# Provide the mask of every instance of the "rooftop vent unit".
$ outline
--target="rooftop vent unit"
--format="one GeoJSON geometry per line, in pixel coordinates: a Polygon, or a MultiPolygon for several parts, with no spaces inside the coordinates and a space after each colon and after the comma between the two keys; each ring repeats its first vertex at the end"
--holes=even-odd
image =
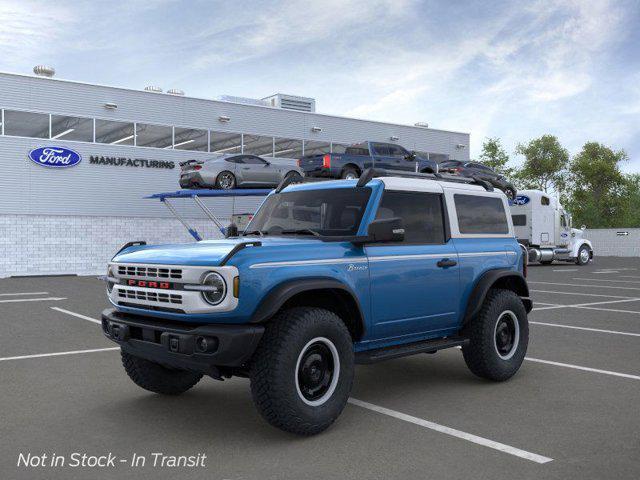
{"type": "Polygon", "coordinates": [[[271,104],[264,100],[251,98],[247,97],[243,97],[227,95],[218,96],[218,100],[229,102],[249,105],[264,106],[268,106],[271,104]]]}
{"type": "Polygon", "coordinates": [[[267,101],[270,106],[286,109],[305,112],[315,112],[315,99],[307,97],[302,97],[278,93],[263,99],[263,100],[267,101]]]}
{"type": "Polygon", "coordinates": [[[146,91],[156,93],[162,93],[162,88],[157,86],[147,86],[143,89],[146,91]]]}
{"type": "Polygon", "coordinates": [[[52,78],[55,74],[55,70],[53,67],[42,65],[38,65],[33,68],[34,75],[45,77],[52,78]]]}
{"type": "Polygon", "coordinates": [[[178,89],[171,89],[167,91],[167,94],[178,96],[184,96],[185,94],[186,93],[182,90],[178,89]]]}

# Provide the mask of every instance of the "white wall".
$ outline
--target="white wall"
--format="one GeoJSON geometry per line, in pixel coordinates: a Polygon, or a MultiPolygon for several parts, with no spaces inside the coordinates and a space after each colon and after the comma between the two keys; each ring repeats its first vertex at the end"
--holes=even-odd
{"type": "MultiPolygon", "coordinates": [[[[110,217],[30,215],[0,215],[0,278],[17,275],[52,275],[61,274],[102,275],[106,273],[106,265],[116,251],[125,243],[136,240],[144,240],[151,244],[193,242],[194,240],[177,220],[170,218],[110,217]]],[[[213,223],[207,220],[193,220],[191,223],[205,239],[222,238],[213,223]]],[[[230,220],[224,219],[223,224],[227,224],[230,220]]]]}
{"type": "Polygon", "coordinates": [[[587,229],[585,232],[585,238],[589,239],[593,244],[594,252],[594,256],[638,257],[640,257],[640,228],[619,228],[617,229],[587,229]],[[625,231],[629,235],[622,235],[625,231]]]}

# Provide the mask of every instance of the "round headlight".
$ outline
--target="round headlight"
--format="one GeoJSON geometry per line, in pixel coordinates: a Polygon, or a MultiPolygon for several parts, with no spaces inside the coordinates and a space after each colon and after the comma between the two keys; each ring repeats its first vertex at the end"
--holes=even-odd
{"type": "MultiPolygon", "coordinates": [[[[107,278],[107,291],[109,294],[111,293],[113,289],[114,283],[110,281],[107,278]]],[[[112,267],[108,265],[107,274],[106,276],[109,278],[113,278],[114,277],[112,269],[112,267]]]]}
{"type": "Polygon", "coordinates": [[[213,287],[211,290],[203,291],[202,295],[206,302],[212,305],[217,305],[222,302],[226,294],[226,284],[222,276],[215,272],[209,272],[204,278],[202,282],[204,286],[213,287]]]}

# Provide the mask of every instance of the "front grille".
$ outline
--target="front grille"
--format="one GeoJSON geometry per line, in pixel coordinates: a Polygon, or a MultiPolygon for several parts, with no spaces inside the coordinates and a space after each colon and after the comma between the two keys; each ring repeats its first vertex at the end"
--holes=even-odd
{"type": "Polygon", "coordinates": [[[182,279],[182,269],[167,268],[161,267],[134,266],[132,265],[118,265],[118,274],[121,276],[150,278],[169,279],[182,279]]]}
{"type": "Polygon", "coordinates": [[[169,293],[162,293],[151,291],[118,288],[118,298],[125,299],[155,302],[161,303],[182,304],[182,295],[169,293]]]}

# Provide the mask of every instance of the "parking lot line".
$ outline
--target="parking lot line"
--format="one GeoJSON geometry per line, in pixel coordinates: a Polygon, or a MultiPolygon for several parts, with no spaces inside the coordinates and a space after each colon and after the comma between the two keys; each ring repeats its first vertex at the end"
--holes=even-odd
{"type": "Polygon", "coordinates": [[[590,372],[599,373],[614,376],[632,379],[635,380],[640,380],[640,376],[618,372],[611,371],[598,369],[576,365],[546,360],[530,357],[525,357],[525,360],[545,364],[569,368],[579,370],[590,372]]]}
{"type": "MultiPolygon", "coordinates": [[[[559,294],[565,295],[586,296],[602,297],[609,298],[630,299],[634,299],[638,297],[635,297],[622,296],[612,295],[599,294],[589,293],[567,292],[554,291],[538,290],[533,289],[529,291],[532,292],[542,293],[559,294]]],[[[531,283],[533,282],[528,282],[531,283]]]]}
{"type": "Polygon", "coordinates": [[[58,356],[71,355],[91,353],[108,351],[119,350],[121,347],[110,347],[108,348],[93,349],[83,350],[71,351],[40,354],[26,355],[22,356],[6,357],[0,358],[0,361],[6,361],[28,359],[37,358],[58,356]]]}
{"type": "Polygon", "coordinates": [[[576,306],[575,308],[594,310],[620,313],[635,314],[640,314],[640,311],[623,310],[619,309],[612,309],[595,307],[585,306],[576,306]]]}
{"type": "Polygon", "coordinates": [[[587,278],[573,277],[572,280],[593,281],[599,281],[616,283],[631,284],[636,284],[640,283],[640,281],[622,280],[607,279],[599,278],[595,279],[591,278],[587,278]]]}
{"type": "Polygon", "coordinates": [[[579,271],[579,269],[554,269],[551,271],[558,272],[572,272],[579,271]]]}
{"type": "Polygon", "coordinates": [[[393,410],[350,397],[348,401],[350,404],[382,414],[420,426],[483,446],[541,464],[550,462],[554,459],[523,450],[501,443],[445,426],[426,420],[412,416],[393,410]]]}
{"type": "Polygon", "coordinates": [[[52,309],[56,311],[70,315],[79,318],[98,324],[101,324],[101,321],[94,319],[90,317],[67,310],[57,307],[49,307],[52,309]]]}
{"type": "Polygon", "coordinates": [[[533,321],[529,321],[529,324],[556,327],[571,329],[587,331],[599,333],[615,334],[620,335],[631,336],[635,336],[640,337],[640,333],[623,332],[610,330],[592,328],[575,326],[542,322],[533,321]]]}
{"type": "Polygon", "coordinates": [[[0,303],[12,303],[24,302],[47,301],[56,301],[65,300],[68,298],[60,297],[44,297],[44,298],[14,299],[6,299],[0,300],[0,303]]]}
{"type": "MultiPolygon", "coordinates": [[[[533,309],[533,311],[546,310],[562,308],[576,308],[589,307],[595,305],[603,305],[613,303],[620,303],[627,302],[640,301],[640,298],[627,298],[629,299],[616,300],[612,300],[597,302],[567,305],[553,304],[546,304],[550,306],[541,307],[537,307],[533,309]]],[[[533,304],[538,303],[537,301],[533,304]]],[[[604,310],[609,310],[608,308],[604,310]]],[[[610,311],[615,311],[614,309],[610,311]]]]}
{"type": "Polygon", "coordinates": [[[541,284],[554,285],[569,286],[584,287],[607,288],[623,290],[640,290],[640,287],[626,287],[606,285],[596,285],[588,284],[590,285],[578,284],[572,284],[553,282],[529,281],[527,283],[534,284],[541,284]]]}
{"type": "Polygon", "coordinates": [[[0,293],[0,296],[16,296],[35,295],[47,295],[50,293],[48,292],[21,292],[17,293],[0,293]]]}

